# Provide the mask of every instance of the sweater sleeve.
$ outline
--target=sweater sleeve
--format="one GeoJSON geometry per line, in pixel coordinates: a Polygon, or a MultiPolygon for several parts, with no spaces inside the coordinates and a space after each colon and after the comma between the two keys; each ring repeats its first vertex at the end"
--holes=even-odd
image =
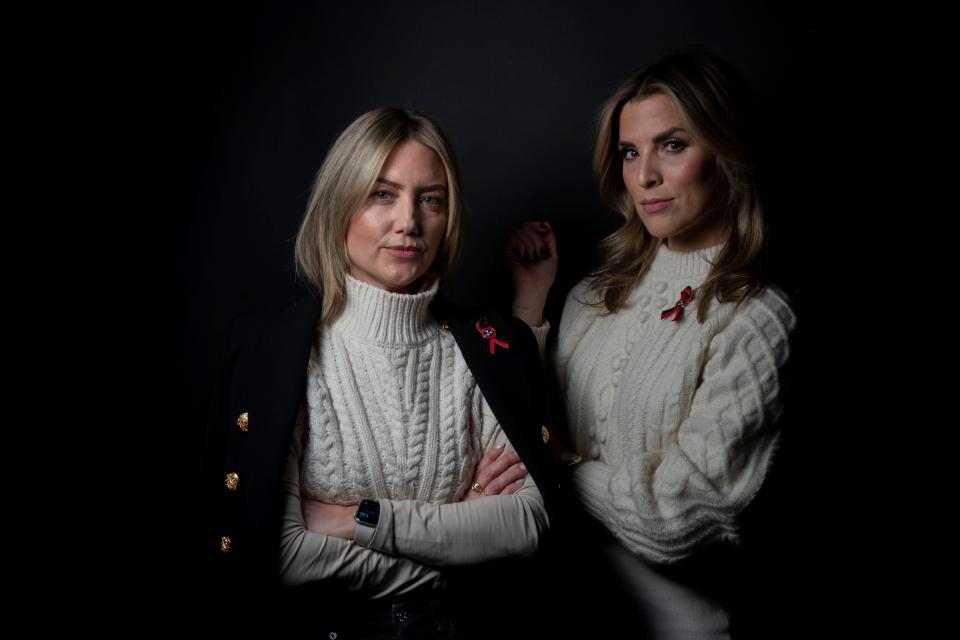
{"type": "Polygon", "coordinates": [[[736,515],[752,500],[763,481],[773,455],[779,435],[775,424],[780,412],[780,372],[788,356],[788,337],[795,325],[795,317],[784,299],[769,289],[738,308],[729,324],[711,339],[689,413],[680,423],[676,436],[659,451],[628,451],[616,466],[593,460],[584,464],[575,472],[574,485],[587,511],[600,520],[630,549],[652,562],[668,563],[683,559],[702,543],[719,538],[736,539],[736,515]]]}
{"type": "Polygon", "coordinates": [[[282,480],[283,504],[280,557],[281,580],[284,585],[293,586],[322,580],[333,581],[348,591],[361,592],[372,598],[402,594],[425,585],[433,586],[442,583],[443,579],[439,572],[415,561],[397,557],[362,547],[350,541],[306,530],[301,508],[299,462],[302,445],[303,415],[301,411],[282,480]]]}
{"type": "Polygon", "coordinates": [[[545,362],[545,351],[547,339],[551,326],[549,320],[545,320],[541,325],[535,327],[531,326],[530,328],[536,340],[541,361],[541,362],[545,362]]]}
{"type": "MultiPolygon", "coordinates": [[[[502,557],[532,555],[536,550],[542,533],[549,524],[543,500],[532,478],[527,475],[522,488],[512,495],[490,496],[462,502],[437,504],[406,500],[382,500],[379,522],[370,542],[370,548],[432,565],[464,565],[502,557]]],[[[475,412],[481,422],[482,443],[486,450],[504,441],[510,451],[512,446],[487,404],[478,391],[478,405],[475,412]]]]}

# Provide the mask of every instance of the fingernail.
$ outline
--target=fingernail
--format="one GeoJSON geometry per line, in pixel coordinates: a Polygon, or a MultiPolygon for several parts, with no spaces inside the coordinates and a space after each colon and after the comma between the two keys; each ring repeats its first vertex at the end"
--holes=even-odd
{"type": "Polygon", "coordinates": [[[503,442],[499,443],[494,447],[497,449],[501,449],[505,447],[505,443],[503,442]]]}
{"type": "Polygon", "coordinates": [[[521,462],[520,467],[521,469],[525,470],[528,468],[522,463],[521,462]]]}
{"type": "Polygon", "coordinates": [[[526,479],[522,478],[514,482],[518,485],[522,485],[525,481],[525,480],[526,479]]]}

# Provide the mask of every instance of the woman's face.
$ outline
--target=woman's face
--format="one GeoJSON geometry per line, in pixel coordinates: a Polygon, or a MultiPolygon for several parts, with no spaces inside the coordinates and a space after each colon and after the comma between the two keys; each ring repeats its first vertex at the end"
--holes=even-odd
{"type": "Polygon", "coordinates": [[[720,243],[723,239],[723,224],[718,212],[716,188],[717,172],[715,163],[698,138],[685,128],[671,101],[664,95],[655,95],[644,99],[627,102],[621,111],[619,147],[622,159],[622,176],[642,223],[652,236],[666,240],[669,248],[676,251],[690,251],[720,243]]]}
{"type": "Polygon", "coordinates": [[[392,292],[410,293],[417,280],[429,270],[443,241],[447,223],[447,182],[445,169],[439,157],[433,150],[414,140],[406,140],[397,144],[388,156],[367,200],[351,219],[346,240],[351,275],[359,280],[392,292]]]}

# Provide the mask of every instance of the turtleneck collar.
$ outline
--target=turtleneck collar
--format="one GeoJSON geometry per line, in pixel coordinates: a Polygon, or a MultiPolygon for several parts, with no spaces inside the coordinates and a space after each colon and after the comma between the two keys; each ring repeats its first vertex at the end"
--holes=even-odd
{"type": "Polygon", "coordinates": [[[413,294],[393,293],[358,280],[346,273],[346,299],[342,313],[330,324],[332,329],[363,341],[381,344],[405,345],[420,344],[436,336],[437,328],[427,309],[438,292],[439,283],[437,278],[427,290],[413,294]]]}
{"type": "Polygon", "coordinates": [[[650,268],[650,273],[669,278],[706,278],[723,245],[719,244],[713,246],[686,252],[679,252],[670,250],[665,241],[660,247],[650,268]]]}

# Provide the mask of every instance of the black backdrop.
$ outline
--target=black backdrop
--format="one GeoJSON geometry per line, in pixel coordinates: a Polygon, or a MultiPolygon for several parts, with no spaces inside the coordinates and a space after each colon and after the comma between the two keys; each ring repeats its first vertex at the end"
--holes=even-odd
{"type": "Polygon", "coordinates": [[[826,323],[816,311],[829,301],[822,288],[838,267],[822,242],[825,204],[839,171],[824,152],[842,143],[830,132],[841,111],[850,68],[823,12],[808,3],[798,10],[775,8],[763,2],[596,2],[463,3],[428,2],[279,5],[261,2],[222,10],[207,8],[157,20],[165,46],[155,57],[157,80],[149,95],[164,148],[164,220],[173,230],[161,258],[168,285],[164,309],[167,364],[166,440],[171,445],[168,522],[175,549],[191,528],[178,504],[190,493],[190,469],[199,448],[202,415],[225,325],[233,313],[255,306],[284,304],[297,294],[292,263],[293,242],[314,175],[336,135],[361,112],[379,105],[410,106],[434,115],[444,127],[459,157],[468,207],[465,250],[447,289],[454,299],[473,304],[504,304],[510,292],[496,253],[508,230],[524,220],[549,218],[558,232],[562,267],[548,310],[555,320],[566,289],[592,265],[594,244],[619,222],[598,200],[590,168],[595,116],[601,104],[625,74],[679,47],[698,47],[720,54],[740,69],[757,94],[765,115],[764,184],[771,224],[776,276],[797,298],[800,316],[793,401],[786,415],[787,437],[752,539],[755,560],[769,584],[757,609],[759,617],[793,624],[798,617],[812,625],[823,619],[830,599],[826,592],[795,598],[789,585],[813,579],[835,584],[844,578],[827,549],[843,545],[833,532],[847,491],[832,475],[837,462],[833,446],[823,447],[822,433],[842,426],[843,418],[820,412],[837,374],[819,367],[834,345],[844,342],[844,329],[826,323]]]}

